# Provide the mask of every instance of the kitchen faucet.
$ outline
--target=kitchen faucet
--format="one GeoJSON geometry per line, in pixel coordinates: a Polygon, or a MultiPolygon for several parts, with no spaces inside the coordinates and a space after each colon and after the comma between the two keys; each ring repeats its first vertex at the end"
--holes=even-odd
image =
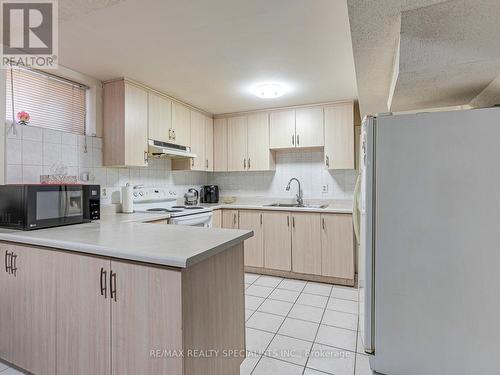
{"type": "Polygon", "coordinates": [[[296,178],[291,178],[286,187],[286,191],[289,191],[290,189],[291,182],[295,180],[297,182],[298,186],[298,193],[296,196],[297,200],[297,204],[299,207],[303,206],[303,193],[301,187],[300,181],[296,178]]]}

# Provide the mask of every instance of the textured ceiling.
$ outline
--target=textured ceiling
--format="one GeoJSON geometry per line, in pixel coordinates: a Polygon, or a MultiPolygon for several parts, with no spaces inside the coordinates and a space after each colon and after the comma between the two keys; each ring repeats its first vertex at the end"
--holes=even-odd
{"type": "Polygon", "coordinates": [[[493,83],[500,74],[500,2],[496,0],[452,0],[448,1],[412,0],[384,0],[373,2],[349,0],[349,9],[361,112],[365,114],[392,111],[401,111],[471,104],[476,105],[491,104],[499,83],[493,83]]]}
{"type": "Polygon", "coordinates": [[[357,98],[354,64],[346,1],[336,0],[251,0],[200,0],[178,1],[174,0],[82,1],[66,0],[60,2],[60,64],[102,80],[125,76],[167,93],[215,114],[272,107],[357,98]],[[265,100],[254,97],[248,90],[251,85],[263,81],[280,81],[290,86],[290,93],[278,99],[265,100]]]}

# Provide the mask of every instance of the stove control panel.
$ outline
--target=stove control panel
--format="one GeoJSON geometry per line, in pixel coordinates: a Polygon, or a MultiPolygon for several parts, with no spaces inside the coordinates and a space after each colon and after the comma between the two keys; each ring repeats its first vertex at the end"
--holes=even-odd
{"type": "Polygon", "coordinates": [[[134,187],[133,192],[133,198],[134,202],[155,201],[173,201],[177,199],[176,192],[167,188],[153,188],[138,186],[140,187],[134,187]]]}

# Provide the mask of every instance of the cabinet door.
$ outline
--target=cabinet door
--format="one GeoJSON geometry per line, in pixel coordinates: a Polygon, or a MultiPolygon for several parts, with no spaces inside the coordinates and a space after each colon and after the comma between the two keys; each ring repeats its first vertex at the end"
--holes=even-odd
{"type": "Polygon", "coordinates": [[[263,217],[264,257],[264,266],[265,268],[289,271],[291,270],[291,216],[289,212],[270,212],[263,212],[263,217]]]}
{"type": "Polygon", "coordinates": [[[222,210],[218,209],[213,211],[212,226],[214,228],[221,228],[223,227],[222,222],[222,210]]]}
{"type": "Polygon", "coordinates": [[[264,267],[263,237],[263,216],[262,212],[254,210],[239,210],[239,229],[253,230],[254,236],[244,241],[244,262],[245,266],[258,267],[264,267]]]}
{"type": "Polygon", "coordinates": [[[232,117],[227,119],[228,149],[228,171],[243,171],[247,169],[247,118],[243,115],[238,117],[232,117]]]}
{"type": "Polygon", "coordinates": [[[0,350],[0,358],[10,362],[14,362],[14,355],[12,346],[16,328],[12,322],[15,320],[12,314],[12,310],[14,295],[13,289],[14,289],[13,283],[16,279],[7,272],[6,268],[10,262],[10,255],[14,248],[12,244],[0,243],[0,254],[2,262],[0,269],[0,350]]]}
{"type": "Polygon", "coordinates": [[[148,138],[164,142],[171,142],[171,132],[172,110],[171,108],[172,104],[171,100],[157,94],[149,92],[148,103],[149,114],[148,123],[148,138]]]}
{"type": "Polygon", "coordinates": [[[321,214],[321,222],[322,233],[321,237],[322,245],[322,275],[347,279],[354,279],[354,261],[354,243],[353,234],[352,215],[348,214],[321,214]]]}
{"type": "Polygon", "coordinates": [[[114,276],[112,285],[116,285],[116,300],[111,300],[111,342],[112,374],[119,375],[135,374],[154,375],[161,374],[182,375],[182,358],[174,357],[166,357],[156,358],[150,355],[152,351],[161,350],[182,350],[182,323],[181,272],[169,269],[152,267],[131,263],[111,261],[111,270],[114,276]]]}
{"type": "Polygon", "coordinates": [[[325,164],[328,169],[355,169],[354,130],[354,113],[353,102],[324,107],[325,115],[325,164]]]}
{"type": "Polygon", "coordinates": [[[272,163],[271,152],[269,146],[269,113],[256,113],[248,116],[248,128],[247,132],[248,136],[248,151],[247,170],[268,170],[274,168],[274,163],[272,163]]]}
{"type": "Polygon", "coordinates": [[[214,169],[213,156],[214,134],[214,128],[213,119],[207,116],[204,116],[205,122],[205,171],[213,171],[214,169]]]}
{"type": "Polygon", "coordinates": [[[222,212],[222,226],[223,228],[232,229],[238,229],[239,225],[238,210],[228,210],[224,209],[222,212]]]}
{"type": "Polygon", "coordinates": [[[320,214],[314,213],[292,213],[292,271],[299,273],[303,273],[317,275],[321,275],[321,265],[322,259],[321,254],[321,247],[320,214]]]}
{"type": "MultiPolygon", "coordinates": [[[[147,154],[148,146],[147,142],[148,134],[148,95],[147,91],[131,84],[125,82],[125,127],[124,131],[125,143],[124,141],[125,163],[126,166],[147,166],[147,154]]],[[[119,147],[117,144],[113,147],[119,147]]]]}
{"type": "Polygon", "coordinates": [[[296,109],[296,147],[320,147],[324,146],[323,123],[323,107],[311,107],[313,108],[296,109]]]}
{"type": "MultiPolygon", "coordinates": [[[[10,361],[17,366],[34,374],[54,374],[56,370],[56,308],[55,255],[54,250],[43,250],[38,248],[15,245],[13,249],[16,259],[17,270],[15,276],[11,275],[11,320],[6,323],[12,326],[9,346],[10,356],[10,361]]],[[[2,320],[2,325],[7,322],[2,320]]]]}
{"type": "Polygon", "coordinates": [[[286,110],[282,111],[274,111],[270,113],[270,149],[290,148],[295,147],[295,110],[286,110]]]}
{"type": "Polygon", "coordinates": [[[200,113],[195,111],[191,111],[191,151],[197,155],[197,157],[190,160],[191,164],[191,170],[204,171],[206,163],[205,160],[205,120],[204,116],[200,113]]]}
{"type": "Polygon", "coordinates": [[[172,130],[173,140],[170,142],[172,143],[185,146],[190,146],[190,110],[186,107],[179,103],[173,101],[172,106],[172,130]]]}
{"type": "Polygon", "coordinates": [[[65,374],[83,375],[90,374],[109,374],[111,364],[111,327],[109,278],[110,260],[67,253],[56,253],[57,303],[56,311],[57,315],[56,337],[57,343],[57,374],[65,374]]]}
{"type": "Polygon", "coordinates": [[[227,138],[227,119],[214,119],[214,148],[213,152],[214,158],[214,171],[228,171],[228,159],[227,151],[228,147],[227,138]]]}

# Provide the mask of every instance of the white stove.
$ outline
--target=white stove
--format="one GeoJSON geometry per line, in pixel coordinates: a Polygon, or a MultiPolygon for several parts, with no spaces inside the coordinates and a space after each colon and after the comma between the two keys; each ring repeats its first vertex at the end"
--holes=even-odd
{"type": "Polygon", "coordinates": [[[212,221],[212,209],[207,207],[179,205],[177,203],[177,196],[175,192],[166,188],[147,188],[139,186],[134,188],[133,196],[134,212],[151,213],[168,213],[170,217],[167,224],[198,226],[207,227],[211,227],[212,221]]]}

